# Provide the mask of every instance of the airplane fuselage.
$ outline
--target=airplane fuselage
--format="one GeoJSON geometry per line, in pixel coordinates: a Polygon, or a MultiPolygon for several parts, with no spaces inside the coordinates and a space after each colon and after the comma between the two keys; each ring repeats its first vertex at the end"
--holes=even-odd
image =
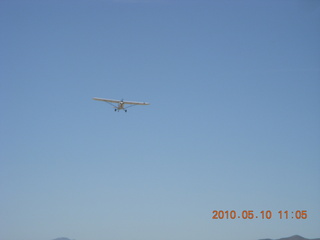
{"type": "Polygon", "coordinates": [[[126,111],[125,107],[124,106],[125,103],[122,101],[120,102],[119,102],[117,107],[116,107],[115,111],[118,110],[116,111],[122,110],[126,111]]]}

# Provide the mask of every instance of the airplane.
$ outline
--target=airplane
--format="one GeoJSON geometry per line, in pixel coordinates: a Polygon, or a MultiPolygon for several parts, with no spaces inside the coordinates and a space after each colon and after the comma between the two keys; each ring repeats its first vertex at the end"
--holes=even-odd
{"type": "Polygon", "coordinates": [[[103,101],[108,103],[114,107],[115,108],[114,111],[118,111],[123,110],[126,112],[127,112],[127,108],[137,105],[149,105],[149,103],[143,102],[139,102],[129,101],[117,100],[110,99],[98,98],[94,97],[93,100],[103,101]],[[126,104],[130,104],[132,106],[125,107],[123,106],[126,104]],[[114,105],[113,103],[117,103],[119,105],[114,105]]]}

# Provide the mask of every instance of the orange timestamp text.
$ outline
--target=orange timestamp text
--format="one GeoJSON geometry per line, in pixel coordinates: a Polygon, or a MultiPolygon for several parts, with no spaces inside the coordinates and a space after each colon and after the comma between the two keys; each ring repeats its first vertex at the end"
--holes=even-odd
{"type": "Polygon", "coordinates": [[[291,211],[287,210],[283,211],[284,210],[277,211],[274,215],[272,210],[264,210],[256,212],[253,210],[245,210],[238,212],[234,210],[229,211],[228,209],[227,211],[221,210],[215,210],[211,212],[213,213],[212,219],[272,219],[275,215],[280,219],[307,219],[308,215],[306,210],[299,210],[291,211]]]}

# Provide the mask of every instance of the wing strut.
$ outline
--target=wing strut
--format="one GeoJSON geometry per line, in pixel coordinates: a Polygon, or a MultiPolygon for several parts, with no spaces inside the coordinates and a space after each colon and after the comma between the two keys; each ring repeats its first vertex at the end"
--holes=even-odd
{"type": "Polygon", "coordinates": [[[116,108],[117,108],[117,106],[109,102],[105,101],[103,101],[111,105],[116,108]]]}
{"type": "Polygon", "coordinates": [[[132,104],[127,107],[125,107],[125,109],[135,106],[137,106],[137,104],[132,104]]]}

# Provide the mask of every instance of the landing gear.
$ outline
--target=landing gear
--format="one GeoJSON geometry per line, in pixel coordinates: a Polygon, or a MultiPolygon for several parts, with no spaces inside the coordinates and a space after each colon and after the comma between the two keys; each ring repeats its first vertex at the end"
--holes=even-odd
{"type": "Polygon", "coordinates": [[[117,109],[114,109],[114,111],[117,111],[117,109]]]}
{"type": "Polygon", "coordinates": [[[127,112],[126,108],[124,111],[127,112]]]}

